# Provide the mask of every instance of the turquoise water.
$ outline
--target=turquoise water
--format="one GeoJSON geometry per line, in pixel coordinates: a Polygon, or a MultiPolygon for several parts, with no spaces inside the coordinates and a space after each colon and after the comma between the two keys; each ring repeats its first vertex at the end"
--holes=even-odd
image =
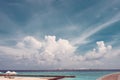
{"type": "Polygon", "coordinates": [[[50,71],[51,72],[44,71],[41,71],[37,72],[18,72],[18,74],[25,74],[29,75],[27,74],[32,75],[59,75],[63,76],[61,75],[66,76],[77,76],[74,78],[65,78],[61,80],[95,80],[100,77],[107,74],[118,72],[119,71],[55,71],[57,72],[53,71],[54,72],[50,71]]]}

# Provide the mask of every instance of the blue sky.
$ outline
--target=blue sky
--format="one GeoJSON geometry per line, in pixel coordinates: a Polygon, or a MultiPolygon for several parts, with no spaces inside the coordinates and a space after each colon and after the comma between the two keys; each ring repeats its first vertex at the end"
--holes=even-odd
{"type": "Polygon", "coordinates": [[[120,45],[120,36],[119,38],[120,32],[120,1],[118,0],[62,0],[0,0],[0,56],[0,62],[1,64],[0,69],[50,69],[67,68],[71,69],[92,68],[94,69],[99,68],[119,68],[120,64],[117,63],[120,57],[120,49],[119,51],[120,45]],[[31,63],[35,63],[34,65],[26,66],[29,64],[33,64],[31,63]],[[65,58],[69,58],[67,62],[65,58]],[[10,61],[15,62],[11,64],[9,64],[11,62],[10,61]],[[6,65],[8,64],[10,65],[8,66],[6,65]],[[111,57],[114,56],[113,58],[111,57]],[[25,62],[27,63],[22,63],[25,62]]]}

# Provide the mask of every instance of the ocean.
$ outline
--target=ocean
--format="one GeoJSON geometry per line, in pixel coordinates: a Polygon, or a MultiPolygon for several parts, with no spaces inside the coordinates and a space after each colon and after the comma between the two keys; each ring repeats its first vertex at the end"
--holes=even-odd
{"type": "Polygon", "coordinates": [[[39,71],[41,70],[37,71],[38,70],[34,71],[15,71],[19,74],[24,75],[48,75],[55,76],[53,75],[64,76],[75,76],[75,78],[65,78],[60,80],[96,80],[98,78],[107,74],[115,73],[116,72],[120,72],[120,71],[116,70],[77,70],[73,71],[75,70],[71,71],[63,71],[65,70],[59,71],[39,71]]]}

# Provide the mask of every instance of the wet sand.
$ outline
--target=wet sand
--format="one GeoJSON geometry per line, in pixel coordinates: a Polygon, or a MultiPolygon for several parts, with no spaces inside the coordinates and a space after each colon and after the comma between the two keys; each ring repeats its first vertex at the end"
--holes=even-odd
{"type": "Polygon", "coordinates": [[[13,78],[10,78],[0,77],[0,80],[48,80],[50,79],[42,78],[30,77],[16,77],[12,79],[13,78]]]}
{"type": "Polygon", "coordinates": [[[65,78],[74,78],[76,76],[63,76],[53,75],[55,76],[49,75],[14,75],[8,74],[10,75],[6,74],[0,74],[1,78],[0,76],[0,80],[57,80],[65,78]],[[32,77],[32,76],[36,76],[37,77],[32,77]],[[39,77],[40,76],[42,77],[39,77]]]}
{"type": "MultiPolygon", "coordinates": [[[[6,78],[4,77],[6,76],[2,76],[1,75],[0,80],[59,80],[65,78],[71,78],[68,76],[64,76],[52,77],[43,77],[45,78],[41,77],[16,77],[16,75],[13,79],[12,77],[14,76],[10,76],[6,78]]],[[[73,78],[73,77],[72,76],[72,78],[73,78]]]]}
{"type": "Polygon", "coordinates": [[[113,74],[106,75],[102,77],[99,79],[96,80],[120,80],[120,73],[115,73],[113,74]]]}

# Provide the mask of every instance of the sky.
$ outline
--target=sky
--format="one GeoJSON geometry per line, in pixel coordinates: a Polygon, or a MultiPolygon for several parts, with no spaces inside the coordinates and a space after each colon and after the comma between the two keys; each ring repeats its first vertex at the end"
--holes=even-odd
{"type": "Polygon", "coordinates": [[[120,69],[120,62],[119,64],[120,56],[120,36],[119,38],[120,32],[120,0],[0,0],[0,70],[7,69],[34,69],[38,70],[49,69],[120,69]]]}

